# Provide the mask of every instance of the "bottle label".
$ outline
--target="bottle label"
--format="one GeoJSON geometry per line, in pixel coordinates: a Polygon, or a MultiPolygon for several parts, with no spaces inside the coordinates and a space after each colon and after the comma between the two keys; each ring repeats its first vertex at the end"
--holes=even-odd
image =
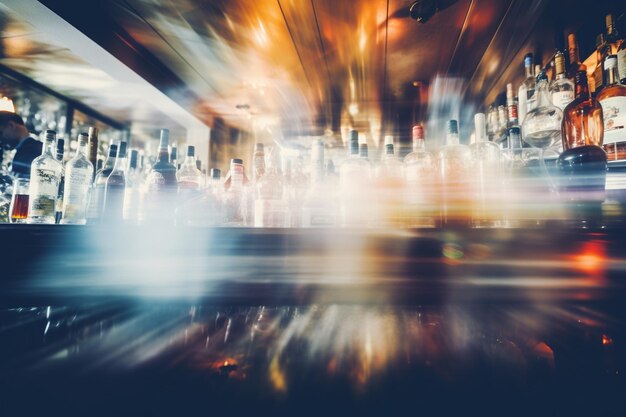
{"type": "Polygon", "coordinates": [[[39,195],[30,200],[31,204],[29,211],[29,216],[37,217],[54,216],[55,214],[55,206],[56,198],[48,195],[39,195]]]}
{"type": "Polygon", "coordinates": [[[610,97],[602,100],[601,103],[603,111],[604,121],[604,136],[603,145],[626,141],[626,96],[619,96],[617,97],[610,97]]]}
{"type": "Polygon", "coordinates": [[[625,80],[626,78],[626,49],[623,49],[618,52],[617,57],[618,55],[618,68],[619,76],[620,80],[625,80]]]}
{"type": "Polygon", "coordinates": [[[513,104],[508,106],[508,116],[509,122],[517,122],[518,120],[518,109],[517,105],[513,104]]]}
{"type": "Polygon", "coordinates": [[[594,79],[593,87],[593,92],[599,91],[602,86],[603,77],[602,69],[601,65],[598,65],[595,70],[593,74],[593,81],[594,79]]]}
{"type": "Polygon", "coordinates": [[[552,95],[552,101],[554,106],[558,107],[562,110],[572,101],[573,101],[575,97],[573,91],[561,91],[559,92],[554,92],[552,95]]]}

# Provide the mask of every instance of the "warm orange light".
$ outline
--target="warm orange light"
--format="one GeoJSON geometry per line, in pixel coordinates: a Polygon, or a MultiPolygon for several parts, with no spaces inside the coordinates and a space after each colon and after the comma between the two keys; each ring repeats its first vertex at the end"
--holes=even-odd
{"type": "Polygon", "coordinates": [[[602,336],[602,344],[605,346],[612,345],[613,343],[613,339],[608,336],[604,334],[602,336]]]}
{"type": "Polygon", "coordinates": [[[599,240],[591,240],[583,244],[581,252],[575,257],[576,268],[588,274],[599,274],[603,272],[606,259],[606,242],[599,240]]]}
{"type": "Polygon", "coordinates": [[[4,111],[15,112],[15,108],[13,102],[10,98],[6,97],[2,97],[0,100],[0,111],[4,111]]]}

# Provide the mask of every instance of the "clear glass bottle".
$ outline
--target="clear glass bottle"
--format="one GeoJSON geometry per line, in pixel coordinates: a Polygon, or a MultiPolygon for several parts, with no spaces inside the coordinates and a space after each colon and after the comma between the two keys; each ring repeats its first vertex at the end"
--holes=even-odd
{"type": "Polygon", "coordinates": [[[177,189],[176,168],[170,161],[170,157],[168,148],[169,140],[169,129],[162,129],[160,133],[159,151],[157,160],[146,177],[144,202],[143,207],[143,220],[148,223],[165,223],[170,224],[174,222],[175,206],[175,200],[177,189]]]}
{"type": "Polygon", "coordinates": [[[228,187],[224,195],[225,226],[236,227],[240,227],[245,226],[245,222],[244,213],[245,209],[244,204],[244,168],[242,159],[234,158],[236,159],[231,159],[228,183],[228,187]]]}
{"type": "Polygon", "coordinates": [[[563,112],[557,107],[553,105],[552,98],[548,89],[548,79],[545,72],[541,71],[539,75],[536,90],[536,107],[532,110],[528,112],[522,125],[522,139],[527,143],[533,147],[539,148],[543,150],[553,145],[561,140],[561,124],[563,117],[563,112]]]}
{"type": "Polygon", "coordinates": [[[259,227],[282,228],[290,226],[288,209],[284,183],[280,170],[280,156],[277,148],[269,147],[266,154],[265,172],[259,177],[255,184],[256,191],[255,195],[254,220],[254,226],[259,227]]]}
{"type": "Polygon", "coordinates": [[[356,226],[367,226],[371,218],[371,211],[369,205],[369,189],[371,177],[371,167],[369,161],[360,156],[360,150],[358,134],[357,130],[351,130],[349,142],[349,156],[343,163],[340,168],[340,202],[341,222],[343,226],[353,227],[356,226]]]}
{"type": "Polygon", "coordinates": [[[64,194],[65,172],[64,156],[65,146],[65,140],[61,138],[57,138],[57,144],[56,159],[61,163],[63,167],[57,198],[55,205],[55,223],[59,225],[62,215],[63,202],[64,194]]]}
{"type": "Polygon", "coordinates": [[[103,213],[102,217],[103,221],[112,222],[119,222],[123,220],[124,206],[124,200],[126,184],[126,171],[128,162],[126,153],[127,149],[127,142],[123,141],[119,145],[116,161],[113,169],[111,173],[108,177],[105,184],[105,194],[103,206],[103,213]]]}
{"type": "Polygon", "coordinates": [[[385,150],[380,163],[376,168],[376,177],[374,183],[375,199],[374,197],[375,217],[376,224],[381,227],[401,227],[405,222],[405,217],[403,211],[404,187],[404,164],[396,157],[392,138],[390,143],[385,144],[385,150]]]}
{"type": "Polygon", "coordinates": [[[575,98],[575,89],[573,81],[567,78],[565,74],[565,57],[560,51],[555,56],[555,66],[556,78],[550,83],[550,87],[549,89],[552,96],[552,104],[562,110],[575,98]]]}
{"type": "Polygon", "coordinates": [[[92,182],[95,181],[95,177],[97,173],[98,169],[97,170],[98,164],[98,132],[99,134],[98,128],[94,127],[89,127],[88,134],[88,158],[92,165],[93,169],[93,175],[92,182]]]}
{"type": "Polygon", "coordinates": [[[116,161],[118,146],[115,144],[111,144],[109,148],[108,158],[106,160],[102,169],[97,172],[93,186],[92,186],[89,206],[87,216],[88,222],[95,222],[101,217],[104,200],[106,181],[113,169],[116,161]]]}
{"type": "Polygon", "coordinates": [[[138,166],[139,154],[138,150],[132,149],[130,152],[129,164],[126,177],[126,187],[124,193],[123,220],[132,224],[137,224],[139,221],[141,194],[141,190],[143,182],[142,173],[138,166]]]}
{"type": "Polygon", "coordinates": [[[89,192],[92,182],[94,168],[92,164],[89,160],[88,149],[89,136],[84,133],[80,133],[78,141],[78,148],[75,155],[67,164],[65,170],[65,182],[61,224],[85,224],[89,199],[89,192]]]}
{"type": "Polygon", "coordinates": [[[523,123],[527,112],[534,107],[535,84],[536,86],[535,75],[533,72],[533,54],[529,53],[524,57],[525,79],[518,89],[518,114],[520,123],[523,123]]]}
{"type": "Polygon", "coordinates": [[[326,181],[324,157],[324,142],[321,140],[316,140],[313,144],[311,151],[311,185],[304,202],[302,213],[302,227],[334,227],[337,223],[338,209],[334,197],[334,191],[326,181]]]}
{"type": "Polygon", "coordinates": [[[406,215],[408,227],[435,227],[435,208],[437,204],[436,192],[438,184],[436,160],[432,153],[427,151],[426,147],[424,130],[422,125],[417,125],[412,127],[412,152],[407,155],[404,160],[404,167],[406,186],[406,201],[407,211],[406,215]]]}
{"type": "Polygon", "coordinates": [[[385,150],[380,163],[376,169],[376,177],[380,179],[390,179],[402,181],[404,180],[404,167],[402,162],[396,157],[393,143],[389,143],[385,145],[385,150]]]}
{"type": "Polygon", "coordinates": [[[188,199],[178,206],[176,214],[176,225],[192,226],[211,227],[222,226],[224,222],[223,199],[223,185],[221,179],[221,171],[218,169],[211,169],[210,176],[207,187],[199,191],[199,194],[192,198],[188,199]]]}
{"type": "Polygon", "coordinates": [[[498,212],[498,206],[497,201],[501,187],[501,151],[499,146],[492,142],[488,141],[486,130],[486,119],[485,114],[479,113],[474,116],[475,130],[475,142],[470,147],[472,158],[472,170],[474,174],[473,180],[474,186],[474,210],[472,223],[474,227],[492,227],[497,225],[502,215],[498,212]]]}
{"type": "Polygon", "coordinates": [[[604,67],[606,84],[604,88],[597,93],[597,100],[602,105],[604,126],[603,139],[603,147],[607,155],[608,161],[626,160],[626,87],[620,83],[617,68],[617,55],[609,55],[604,62],[604,67]]]}
{"type": "Polygon", "coordinates": [[[466,221],[469,217],[469,212],[471,167],[472,155],[469,147],[460,143],[459,136],[458,124],[457,120],[449,120],[446,125],[447,136],[446,137],[446,144],[440,151],[438,157],[438,161],[441,184],[442,199],[441,212],[441,220],[443,224],[453,224],[464,225],[468,223],[466,221]]]}
{"type": "Polygon", "coordinates": [[[41,156],[34,159],[31,165],[31,170],[29,190],[29,206],[28,223],[35,224],[55,224],[55,205],[56,201],[63,168],[62,164],[55,158],[56,136],[56,132],[52,130],[46,131],[45,140],[41,156]]]}
{"type": "Polygon", "coordinates": [[[252,167],[253,169],[252,174],[252,178],[253,182],[258,181],[264,174],[266,169],[265,152],[263,143],[255,143],[254,148],[252,159],[252,167]]]}
{"type": "Polygon", "coordinates": [[[191,145],[187,147],[187,155],[183,163],[177,173],[178,191],[180,197],[185,198],[186,195],[192,197],[202,188],[203,182],[202,172],[197,168],[195,156],[195,147],[191,145]]]}

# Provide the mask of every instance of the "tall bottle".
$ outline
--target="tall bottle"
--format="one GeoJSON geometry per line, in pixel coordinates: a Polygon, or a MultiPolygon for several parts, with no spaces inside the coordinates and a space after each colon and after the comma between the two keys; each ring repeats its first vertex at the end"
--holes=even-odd
{"type": "Polygon", "coordinates": [[[542,70],[537,78],[536,95],[536,104],[535,108],[529,111],[526,116],[522,125],[522,139],[527,143],[536,148],[545,149],[555,144],[561,140],[561,125],[563,117],[562,111],[557,107],[553,105],[552,98],[548,90],[548,77],[542,70]]]}
{"type": "Polygon", "coordinates": [[[518,103],[517,98],[514,96],[513,85],[509,82],[506,87],[507,108],[508,120],[507,128],[514,126],[519,126],[519,120],[518,103]]]}
{"type": "Polygon", "coordinates": [[[203,179],[201,171],[197,167],[195,156],[195,147],[191,145],[187,147],[187,155],[176,175],[178,183],[178,191],[181,198],[193,197],[203,187],[203,179]]]}
{"type": "Polygon", "coordinates": [[[271,147],[267,149],[265,171],[258,179],[255,184],[256,191],[256,195],[254,211],[254,227],[287,227],[290,225],[284,184],[280,169],[280,158],[277,148],[271,147]]]}
{"type": "Polygon", "coordinates": [[[412,128],[412,134],[413,150],[404,158],[404,166],[406,186],[406,195],[408,211],[407,216],[408,222],[407,227],[434,227],[437,201],[436,194],[438,183],[436,164],[436,160],[430,152],[426,151],[425,137],[424,130],[422,125],[417,125],[412,128]]]}
{"type": "Polygon", "coordinates": [[[556,77],[550,84],[550,90],[553,105],[562,110],[575,98],[575,89],[573,81],[567,78],[565,74],[565,57],[560,51],[555,56],[555,67],[556,77]]]}
{"type": "Polygon", "coordinates": [[[619,78],[621,83],[626,85],[626,40],[623,40],[617,52],[618,66],[618,70],[619,78]]]}
{"type": "Polygon", "coordinates": [[[439,160],[440,176],[442,185],[441,189],[442,193],[441,220],[443,224],[462,225],[466,225],[469,217],[470,186],[471,170],[471,163],[472,157],[470,148],[466,145],[460,144],[458,126],[457,120],[449,120],[446,125],[447,136],[446,137],[446,145],[439,151],[439,160]]]}
{"type": "Polygon", "coordinates": [[[586,71],[586,66],[580,61],[580,57],[578,45],[576,39],[575,33],[570,33],[568,36],[568,53],[569,59],[567,71],[567,78],[574,82],[576,77],[576,74],[581,71],[586,71]]]}
{"type": "Polygon", "coordinates": [[[175,205],[175,197],[177,189],[176,167],[170,161],[169,148],[169,129],[161,129],[158,157],[146,179],[146,193],[144,201],[144,220],[149,223],[152,222],[158,222],[173,223],[174,219],[175,205]]]}
{"type": "Polygon", "coordinates": [[[402,162],[396,157],[392,138],[390,138],[390,142],[385,144],[385,149],[381,161],[376,169],[376,177],[374,182],[375,200],[374,198],[375,220],[377,225],[383,227],[403,227],[405,217],[403,212],[404,186],[404,167],[402,162]]]}
{"type": "Polygon", "coordinates": [[[244,168],[242,159],[235,158],[231,159],[229,175],[229,185],[224,195],[224,204],[225,226],[238,227],[245,226],[244,187],[244,168]]]}
{"type": "Polygon", "coordinates": [[[31,170],[29,190],[29,212],[27,222],[33,224],[55,224],[55,203],[57,198],[59,185],[63,169],[62,164],[55,158],[56,132],[52,130],[47,130],[41,156],[34,159],[31,165],[31,170]]]}
{"type": "Polygon", "coordinates": [[[65,170],[65,182],[61,224],[85,224],[89,199],[89,193],[92,182],[94,168],[87,156],[89,138],[86,133],[80,133],[78,141],[78,148],[75,155],[67,164],[65,170]]]}
{"type": "Polygon", "coordinates": [[[369,162],[360,155],[358,132],[351,129],[349,143],[349,156],[343,163],[340,168],[340,183],[341,221],[343,226],[368,226],[371,216],[371,211],[369,205],[369,191],[371,171],[369,162]]]}
{"type": "Polygon", "coordinates": [[[170,162],[177,170],[179,169],[178,158],[177,145],[176,147],[175,145],[171,147],[170,156],[170,162]]]}
{"type": "Polygon", "coordinates": [[[264,174],[266,169],[265,152],[263,143],[255,143],[254,148],[252,159],[252,178],[253,182],[258,181],[264,174]]]}
{"type": "Polygon", "coordinates": [[[529,53],[524,57],[525,79],[518,89],[518,114],[520,123],[523,123],[525,117],[527,112],[534,108],[535,82],[535,75],[533,72],[533,53],[529,53]]]}
{"type": "Polygon", "coordinates": [[[603,129],[603,147],[607,154],[608,161],[626,160],[626,86],[620,83],[617,68],[617,57],[614,55],[609,55],[604,62],[604,66],[606,85],[597,95],[597,100],[602,105],[604,126],[603,129]]]}
{"type": "Polygon", "coordinates": [[[561,194],[570,200],[579,201],[590,201],[601,202],[604,198],[607,159],[606,154],[602,148],[604,132],[603,111],[601,104],[591,96],[587,82],[587,75],[585,71],[580,71],[576,77],[576,98],[565,108],[562,129],[563,146],[565,150],[559,157],[557,164],[559,172],[561,194]]]}
{"type": "Polygon", "coordinates": [[[98,129],[95,127],[90,127],[88,133],[89,142],[88,149],[88,158],[94,168],[92,181],[95,181],[95,177],[98,170],[97,168],[98,164],[98,145],[99,147],[98,138],[98,129]]]}
{"type": "Polygon", "coordinates": [[[337,223],[338,210],[334,196],[334,190],[329,186],[325,180],[326,176],[324,158],[324,142],[321,140],[316,140],[313,144],[311,151],[311,185],[305,199],[302,212],[302,227],[334,227],[337,223]]]}
{"type": "Polygon", "coordinates": [[[484,113],[479,113],[474,116],[475,130],[475,142],[470,147],[472,157],[472,161],[474,200],[475,203],[472,223],[474,227],[489,227],[496,226],[501,217],[497,210],[499,205],[497,200],[501,189],[501,152],[499,146],[492,142],[488,141],[486,130],[486,118],[484,113]]]}
{"type": "Polygon", "coordinates": [[[64,155],[65,141],[61,138],[57,139],[57,144],[56,159],[62,164],[63,168],[61,179],[59,184],[59,188],[55,205],[55,223],[57,224],[61,222],[64,193],[65,174],[64,155]]]}
{"type": "Polygon", "coordinates": [[[126,154],[127,146],[127,142],[123,141],[119,145],[116,161],[112,171],[106,180],[103,208],[102,220],[108,222],[120,222],[123,220],[124,200],[126,181],[127,158],[126,154]]]}
{"type": "Polygon", "coordinates": [[[87,216],[88,222],[94,222],[100,219],[104,202],[106,181],[114,167],[117,154],[118,146],[115,144],[111,144],[109,148],[108,158],[106,160],[102,169],[98,171],[92,188],[87,216]]]}
{"type": "Polygon", "coordinates": [[[132,149],[130,153],[130,158],[129,165],[126,177],[126,187],[124,191],[124,197],[123,220],[132,223],[139,223],[139,218],[142,186],[143,182],[143,178],[141,170],[138,165],[139,155],[138,151],[136,149],[132,149]]]}

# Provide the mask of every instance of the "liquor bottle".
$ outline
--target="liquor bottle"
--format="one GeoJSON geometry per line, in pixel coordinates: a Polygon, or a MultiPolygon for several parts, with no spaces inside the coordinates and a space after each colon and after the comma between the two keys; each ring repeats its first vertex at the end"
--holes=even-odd
{"type": "Polygon", "coordinates": [[[197,167],[195,156],[195,146],[187,146],[187,155],[176,175],[177,177],[179,197],[184,198],[192,197],[202,188],[203,182],[202,173],[197,167]]]}
{"type": "Polygon", "coordinates": [[[92,187],[89,206],[87,214],[87,218],[88,222],[94,222],[101,218],[104,201],[106,181],[114,167],[116,159],[118,147],[116,144],[111,144],[109,148],[108,158],[106,160],[102,169],[97,172],[94,183],[92,187]]]}
{"type": "Polygon", "coordinates": [[[560,51],[555,56],[555,65],[556,77],[550,84],[550,92],[552,96],[552,104],[562,110],[572,101],[574,100],[575,94],[575,90],[574,83],[565,76],[565,57],[560,51]]]}
{"type": "Polygon", "coordinates": [[[605,35],[606,34],[602,33],[597,36],[596,41],[596,59],[597,63],[593,75],[593,85],[589,86],[590,88],[590,92],[594,95],[598,93],[602,88],[604,84],[605,80],[603,78],[604,75],[603,66],[604,61],[611,52],[611,45],[606,40],[605,35]]]}
{"type": "Polygon", "coordinates": [[[371,217],[369,208],[368,191],[371,173],[370,164],[367,160],[360,156],[360,150],[358,132],[351,129],[349,143],[349,157],[342,163],[340,170],[340,201],[341,223],[345,226],[367,226],[371,217]]]}
{"type": "Polygon", "coordinates": [[[211,227],[220,226],[224,225],[223,200],[223,185],[221,181],[221,170],[212,168],[211,173],[212,178],[209,181],[209,185],[204,189],[199,191],[197,195],[186,200],[177,207],[176,214],[176,225],[211,227]]]}
{"type": "Polygon", "coordinates": [[[86,133],[80,133],[78,143],[78,148],[75,155],[67,164],[65,170],[65,177],[64,198],[63,203],[61,224],[85,224],[89,199],[89,192],[92,182],[94,168],[89,160],[87,155],[89,138],[86,133]]]}
{"type": "Polygon", "coordinates": [[[470,148],[466,145],[460,144],[459,137],[458,124],[457,120],[449,120],[446,125],[447,134],[446,139],[446,144],[439,152],[438,158],[440,173],[442,197],[441,220],[444,224],[464,225],[468,216],[469,203],[470,199],[469,190],[469,181],[471,173],[471,161],[472,157],[470,148]]]}
{"type": "Polygon", "coordinates": [[[171,148],[170,155],[170,162],[178,171],[178,165],[177,150],[177,146],[173,145],[171,148]]]}
{"type": "Polygon", "coordinates": [[[607,154],[607,159],[610,161],[622,160],[626,159],[626,86],[622,85],[618,79],[617,64],[617,57],[614,55],[609,55],[604,62],[604,67],[606,84],[604,88],[598,92],[597,99],[600,103],[602,107],[604,125],[603,142],[603,147],[607,154]]]}
{"type": "Polygon", "coordinates": [[[602,148],[604,127],[602,105],[589,94],[586,71],[580,71],[576,77],[576,99],[565,108],[562,128],[563,146],[565,150],[559,157],[557,161],[561,193],[567,200],[601,202],[604,198],[607,160],[606,154],[602,148]]]}
{"type": "Polygon", "coordinates": [[[253,183],[257,181],[265,174],[266,165],[264,147],[263,143],[255,143],[254,148],[252,159],[252,166],[253,170],[252,173],[252,177],[253,183]]]}
{"type": "Polygon", "coordinates": [[[360,143],[359,146],[359,154],[360,158],[366,161],[369,161],[369,155],[368,144],[366,143],[360,143]]]}
{"type": "Polygon", "coordinates": [[[407,225],[409,227],[434,227],[436,223],[435,220],[435,209],[437,202],[435,190],[436,191],[438,182],[437,175],[436,161],[432,154],[426,150],[425,137],[424,130],[422,125],[417,125],[412,127],[412,135],[413,149],[404,159],[404,168],[406,185],[407,225]]]}
{"type": "Polygon", "coordinates": [[[162,222],[170,224],[174,222],[175,206],[175,196],[177,189],[176,168],[170,161],[170,157],[168,148],[169,142],[169,129],[162,129],[160,133],[160,139],[158,157],[146,178],[146,192],[144,200],[144,209],[143,218],[147,223],[162,222]]]}
{"type": "Polygon", "coordinates": [[[141,195],[143,180],[141,169],[138,167],[139,153],[135,148],[130,151],[130,157],[129,166],[126,177],[126,186],[124,192],[123,221],[134,223],[139,223],[139,214],[141,210],[141,195]]]}
{"type": "Polygon", "coordinates": [[[507,110],[508,118],[507,128],[513,126],[519,126],[518,107],[518,103],[513,91],[513,85],[509,82],[506,87],[507,106],[507,110]]]}
{"type": "Polygon", "coordinates": [[[237,227],[238,226],[245,226],[244,188],[244,168],[242,159],[235,158],[231,159],[229,175],[229,185],[224,195],[225,226],[237,227]]]}
{"type": "Polygon", "coordinates": [[[580,60],[579,50],[575,34],[571,32],[568,36],[568,52],[569,60],[566,77],[574,82],[577,73],[581,71],[586,71],[586,67],[580,60]]]}
{"type": "Polygon", "coordinates": [[[326,183],[324,155],[324,142],[321,140],[316,140],[313,144],[311,151],[311,185],[304,202],[302,213],[302,227],[334,227],[337,223],[337,219],[338,211],[333,194],[334,190],[326,183]]]}
{"type": "Polygon", "coordinates": [[[527,112],[534,107],[533,101],[535,89],[535,76],[533,73],[533,53],[529,53],[524,57],[525,79],[518,89],[518,114],[520,123],[523,123],[525,117],[527,112]]]}
{"type": "Polygon", "coordinates": [[[522,140],[532,146],[544,150],[561,140],[561,124],[563,117],[563,113],[559,108],[552,104],[552,98],[548,89],[548,79],[545,71],[541,71],[539,75],[536,90],[536,107],[532,110],[528,112],[522,125],[522,140]]]}
{"type": "Polygon", "coordinates": [[[621,83],[626,85],[626,40],[622,40],[621,44],[617,52],[618,68],[618,72],[619,78],[621,83]]]}
{"type": "Polygon", "coordinates": [[[474,116],[475,130],[475,143],[470,146],[472,160],[471,164],[474,175],[473,179],[475,195],[475,204],[472,223],[474,227],[491,227],[496,226],[498,221],[501,216],[496,210],[498,208],[497,197],[500,190],[500,186],[501,174],[500,170],[501,164],[501,153],[500,148],[497,144],[488,141],[486,130],[486,119],[484,113],[479,113],[474,116]]]}
{"type": "Polygon", "coordinates": [[[613,14],[607,14],[605,18],[605,22],[606,30],[604,37],[606,42],[610,48],[609,55],[613,55],[617,54],[617,52],[623,41],[620,37],[616,27],[613,14]]]}
{"type": "Polygon", "coordinates": [[[113,169],[106,180],[105,187],[105,192],[104,196],[102,220],[106,222],[119,222],[123,219],[124,199],[126,184],[126,170],[128,162],[126,154],[127,146],[127,142],[122,141],[119,146],[116,161],[113,169]]]}
{"type": "Polygon", "coordinates": [[[95,180],[96,173],[101,169],[98,166],[98,129],[95,127],[90,127],[88,133],[89,140],[88,151],[88,158],[94,168],[92,181],[96,181],[95,180]]]}
{"type": "Polygon", "coordinates": [[[258,178],[255,184],[256,191],[254,213],[254,227],[287,227],[290,225],[289,220],[287,202],[284,193],[285,189],[282,176],[280,170],[280,158],[277,148],[271,147],[267,149],[265,171],[258,178]]]}
{"type": "Polygon", "coordinates": [[[64,193],[65,174],[64,155],[64,151],[65,143],[64,139],[60,138],[57,141],[56,159],[62,164],[63,168],[56,201],[55,206],[55,223],[59,224],[62,216],[62,212],[64,193]]]}
{"type": "Polygon", "coordinates": [[[29,206],[28,223],[35,224],[55,224],[55,203],[57,198],[59,185],[63,169],[62,164],[55,159],[56,132],[52,130],[47,130],[41,156],[34,159],[31,165],[31,170],[29,190],[29,206]]]}
{"type": "Polygon", "coordinates": [[[393,139],[391,138],[390,143],[386,143],[384,152],[381,161],[376,168],[374,187],[375,194],[374,207],[376,211],[375,218],[377,225],[383,227],[400,227],[404,225],[404,213],[402,213],[404,196],[404,167],[402,162],[396,157],[394,149],[393,139]]]}

